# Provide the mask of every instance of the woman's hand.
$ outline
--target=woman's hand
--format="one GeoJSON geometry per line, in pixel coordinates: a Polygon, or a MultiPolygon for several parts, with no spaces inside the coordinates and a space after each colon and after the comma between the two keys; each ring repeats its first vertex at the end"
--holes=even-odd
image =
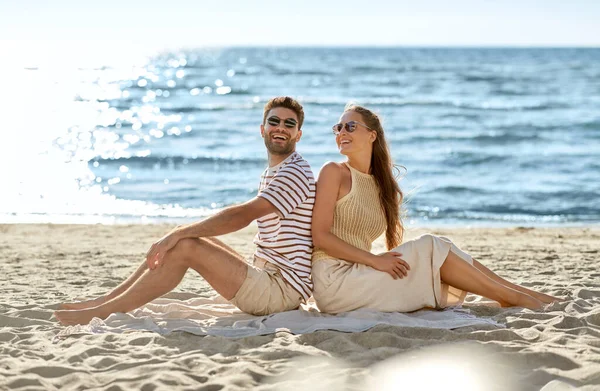
{"type": "Polygon", "coordinates": [[[148,268],[152,270],[158,267],[162,266],[164,259],[164,255],[170,250],[175,247],[178,241],[182,239],[179,229],[175,229],[157,241],[151,246],[146,255],[146,261],[148,268]]]}
{"type": "Polygon", "coordinates": [[[380,271],[385,272],[391,275],[394,279],[403,278],[407,276],[408,270],[410,270],[408,263],[401,259],[402,253],[391,251],[376,255],[373,259],[370,266],[380,271]]]}

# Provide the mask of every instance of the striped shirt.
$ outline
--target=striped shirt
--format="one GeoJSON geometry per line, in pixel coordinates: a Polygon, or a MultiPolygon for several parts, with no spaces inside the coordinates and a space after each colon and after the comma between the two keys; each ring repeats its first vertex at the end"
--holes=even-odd
{"type": "Polygon", "coordinates": [[[310,297],[313,286],[310,276],[311,272],[311,259],[313,248],[311,232],[311,223],[316,189],[314,177],[309,164],[295,151],[281,163],[273,167],[269,167],[262,173],[258,196],[267,200],[277,209],[277,213],[273,213],[257,219],[258,229],[254,242],[257,246],[255,256],[272,263],[278,267],[285,281],[300,293],[305,301],[310,297]]]}

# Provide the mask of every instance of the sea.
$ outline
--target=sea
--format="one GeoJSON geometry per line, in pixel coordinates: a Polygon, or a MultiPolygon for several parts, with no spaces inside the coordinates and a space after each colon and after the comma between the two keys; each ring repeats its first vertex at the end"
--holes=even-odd
{"type": "Polygon", "coordinates": [[[296,147],[317,174],[326,161],[343,161],[331,130],[349,101],[363,105],[381,114],[395,164],[401,167],[398,179],[405,196],[404,220],[407,225],[512,226],[590,225],[600,223],[600,48],[321,48],[262,47],[163,50],[130,63],[81,65],[76,61],[86,53],[73,53],[68,62],[57,61],[47,67],[35,64],[18,65],[18,59],[4,58],[3,87],[0,92],[1,129],[0,164],[0,223],[186,223],[210,216],[225,207],[249,200],[257,194],[259,178],[268,163],[260,128],[264,104],[273,96],[290,95],[302,102],[306,115],[302,138],[296,147]]]}

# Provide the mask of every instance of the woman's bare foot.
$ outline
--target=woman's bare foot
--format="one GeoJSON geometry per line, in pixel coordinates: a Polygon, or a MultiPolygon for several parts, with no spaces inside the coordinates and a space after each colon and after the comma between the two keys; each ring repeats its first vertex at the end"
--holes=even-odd
{"type": "Polygon", "coordinates": [[[542,302],[546,304],[551,304],[551,303],[563,301],[563,299],[559,298],[549,295],[539,292],[535,292],[535,295],[531,295],[542,302]]]}
{"type": "Polygon", "coordinates": [[[59,308],[63,310],[79,310],[91,308],[101,305],[109,299],[102,297],[94,299],[85,301],[69,303],[63,303],[59,305],[59,308]]]}
{"type": "Polygon", "coordinates": [[[75,325],[80,324],[84,325],[89,323],[94,317],[98,317],[102,319],[106,318],[99,309],[95,308],[90,309],[76,310],[59,310],[54,312],[54,315],[59,321],[62,325],[75,325]]]}
{"type": "Polygon", "coordinates": [[[513,297],[514,302],[510,302],[505,300],[495,299],[495,301],[499,303],[501,308],[516,307],[520,307],[532,309],[536,310],[541,309],[549,304],[537,298],[522,292],[521,292],[517,297],[513,297]]]}

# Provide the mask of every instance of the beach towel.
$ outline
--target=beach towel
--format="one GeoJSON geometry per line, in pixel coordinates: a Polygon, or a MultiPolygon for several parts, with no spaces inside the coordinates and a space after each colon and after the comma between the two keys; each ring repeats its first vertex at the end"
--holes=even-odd
{"type": "Polygon", "coordinates": [[[294,334],[310,333],[319,330],[335,330],[345,332],[360,332],[365,331],[377,325],[391,325],[405,327],[415,327],[453,329],[468,326],[505,327],[490,319],[474,316],[466,309],[458,307],[450,307],[443,310],[422,310],[410,313],[382,312],[364,309],[333,315],[320,313],[312,301],[297,310],[262,316],[253,316],[242,312],[221,296],[205,297],[194,297],[183,299],[174,298],[177,294],[157,299],[140,308],[128,313],[116,313],[103,320],[95,318],[87,325],[68,326],[55,337],[55,341],[74,335],[147,331],[167,335],[173,332],[181,331],[203,336],[209,335],[236,338],[286,332],[294,334]]]}

